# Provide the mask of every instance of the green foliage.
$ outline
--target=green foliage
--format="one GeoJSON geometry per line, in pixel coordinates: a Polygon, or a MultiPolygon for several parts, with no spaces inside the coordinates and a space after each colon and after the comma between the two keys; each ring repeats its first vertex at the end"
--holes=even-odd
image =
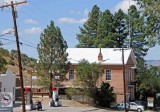
{"type": "Polygon", "coordinates": [[[50,25],[48,25],[46,29],[45,28],[42,34],[41,32],[40,38],[40,42],[37,47],[38,51],[39,58],[37,68],[38,75],[42,77],[41,78],[40,84],[46,85],[46,86],[50,85],[50,94],[52,94],[52,80],[53,80],[55,75],[60,75],[60,80],[64,80],[65,78],[66,73],[67,73],[69,68],[69,64],[67,60],[68,53],[67,55],[66,51],[67,47],[68,47],[66,41],[64,41],[64,40],[59,27],[56,27],[55,28],[53,20],[52,22],[51,20],[50,25]]]}
{"type": "Polygon", "coordinates": [[[0,56],[0,73],[5,73],[6,71],[6,65],[7,63],[5,59],[0,56]]]}
{"type": "Polygon", "coordinates": [[[113,15],[108,9],[103,12],[102,13],[97,5],[93,6],[93,7],[87,22],[85,23],[84,23],[83,27],[80,27],[80,32],[77,36],[79,43],[76,47],[94,47],[98,48],[101,47],[106,48],[120,47],[118,48],[124,47],[128,47],[132,48],[134,52],[137,59],[140,59],[144,57],[147,53],[150,47],[153,47],[157,41],[152,38],[154,36],[150,34],[156,33],[154,33],[152,27],[155,26],[153,22],[154,17],[152,15],[149,19],[149,16],[144,16],[142,12],[138,10],[137,9],[135,5],[130,6],[128,15],[127,13],[126,15],[121,9],[113,15]]]}
{"type": "Polygon", "coordinates": [[[11,65],[15,66],[15,62],[11,60],[7,63],[10,65],[11,65]]]}
{"type": "Polygon", "coordinates": [[[6,49],[0,47],[0,54],[6,57],[10,56],[9,55],[9,51],[6,49]]]}
{"type": "Polygon", "coordinates": [[[98,22],[97,37],[95,39],[95,47],[114,47],[115,42],[113,36],[114,31],[113,20],[114,19],[113,16],[109,10],[107,10],[101,14],[100,17],[99,21],[98,22]]]}
{"type": "Polygon", "coordinates": [[[96,96],[96,101],[98,101],[98,105],[101,106],[106,107],[110,107],[110,102],[111,104],[114,100],[115,102],[115,99],[113,91],[113,86],[112,88],[108,82],[102,82],[100,88],[101,89],[97,91],[96,96]]]}
{"type": "Polygon", "coordinates": [[[81,94],[81,89],[79,88],[74,88],[76,87],[72,88],[74,87],[70,87],[66,89],[65,92],[70,100],[72,96],[75,95],[81,95],[82,93],[81,94]]]}
{"type": "Polygon", "coordinates": [[[129,11],[129,15],[127,19],[128,25],[130,20],[130,37],[129,41],[126,42],[126,45],[131,47],[132,48],[137,59],[141,59],[142,58],[146,55],[148,50],[149,50],[150,46],[148,44],[147,37],[146,39],[147,33],[144,31],[146,31],[146,27],[144,23],[144,21],[145,21],[143,16],[141,15],[140,11],[137,10],[136,6],[132,5],[131,7],[130,5],[129,11]]]}
{"type": "MultiPolygon", "coordinates": [[[[24,69],[29,68],[35,69],[36,63],[36,59],[29,57],[25,54],[23,53],[21,53],[21,57],[22,65],[24,69]]],[[[17,50],[11,50],[11,52],[9,54],[10,59],[11,59],[8,63],[12,65],[13,63],[15,65],[18,61],[18,59],[17,50]]]]}
{"type": "Polygon", "coordinates": [[[124,41],[126,38],[128,34],[127,28],[128,26],[126,19],[127,15],[120,9],[119,8],[118,13],[117,11],[114,15],[114,27],[115,35],[114,39],[116,43],[114,47],[120,48],[124,45],[124,41]]]}
{"type": "Polygon", "coordinates": [[[160,67],[156,67],[152,66],[149,67],[145,66],[143,67],[145,68],[141,67],[141,71],[139,68],[138,73],[136,76],[136,78],[137,90],[138,95],[137,97],[138,99],[142,99],[146,100],[148,98],[146,97],[152,96],[152,98],[155,94],[156,93],[160,91],[160,67]]]}
{"type": "Polygon", "coordinates": [[[3,73],[7,72],[6,71],[6,67],[7,61],[3,58],[8,55],[8,50],[1,48],[0,49],[0,74],[3,73]]]}
{"type": "Polygon", "coordinates": [[[137,1],[139,6],[140,6],[140,9],[142,9],[142,14],[145,18],[146,22],[145,20],[145,23],[147,26],[148,27],[146,31],[147,31],[148,35],[147,37],[150,41],[152,43],[157,41],[158,40],[159,45],[160,43],[160,31],[159,33],[160,29],[160,6],[159,8],[160,4],[160,0],[134,0],[137,1]]]}
{"type": "Polygon", "coordinates": [[[99,77],[102,75],[103,71],[103,69],[101,65],[99,64],[94,63],[90,64],[88,61],[84,60],[82,60],[78,65],[76,68],[76,79],[74,83],[75,86],[80,86],[82,90],[83,95],[88,96],[88,97],[93,99],[93,102],[95,102],[95,96],[97,88],[97,86],[96,86],[98,82],[99,77]]]}
{"type": "Polygon", "coordinates": [[[99,17],[100,13],[101,13],[98,6],[96,5],[94,5],[91,12],[90,11],[89,16],[87,22],[82,26],[84,27],[80,27],[80,34],[77,34],[77,38],[79,42],[80,43],[76,46],[81,48],[86,47],[94,47],[94,43],[95,39],[97,36],[97,32],[99,17]]]}

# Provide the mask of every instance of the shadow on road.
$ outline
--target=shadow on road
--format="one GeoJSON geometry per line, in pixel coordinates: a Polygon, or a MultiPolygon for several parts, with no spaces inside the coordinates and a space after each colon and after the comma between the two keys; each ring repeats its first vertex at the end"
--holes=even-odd
{"type": "Polygon", "coordinates": [[[21,102],[16,102],[13,104],[13,108],[18,107],[22,106],[21,105],[21,102]]]}

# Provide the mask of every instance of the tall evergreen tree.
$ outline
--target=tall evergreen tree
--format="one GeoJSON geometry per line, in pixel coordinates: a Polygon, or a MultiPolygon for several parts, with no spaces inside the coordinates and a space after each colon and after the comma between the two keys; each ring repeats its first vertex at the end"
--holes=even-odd
{"type": "Polygon", "coordinates": [[[114,26],[115,34],[116,34],[114,38],[115,38],[116,44],[114,47],[121,48],[123,46],[124,42],[124,41],[127,37],[128,33],[127,29],[127,25],[128,27],[126,19],[127,15],[120,9],[119,8],[118,13],[117,11],[114,15],[114,26]]]}
{"type": "Polygon", "coordinates": [[[115,43],[114,38],[114,31],[113,16],[109,10],[105,10],[107,11],[104,11],[101,15],[98,23],[97,36],[95,39],[95,42],[94,46],[97,47],[114,47],[115,43]]]}
{"type": "Polygon", "coordinates": [[[95,6],[93,6],[92,10],[89,14],[89,15],[88,19],[86,23],[84,23],[83,27],[80,27],[80,34],[77,34],[77,38],[79,42],[80,43],[76,46],[79,47],[94,47],[94,43],[95,39],[97,36],[97,30],[99,18],[100,13],[101,13],[99,8],[96,4],[95,6]]]}
{"type": "Polygon", "coordinates": [[[128,19],[128,24],[131,24],[130,25],[130,29],[128,28],[130,31],[130,38],[131,39],[127,40],[131,42],[127,42],[128,46],[134,49],[134,53],[137,59],[141,59],[142,58],[146,55],[149,48],[150,47],[146,47],[148,46],[148,42],[146,36],[147,35],[145,31],[146,31],[146,27],[144,23],[144,17],[142,16],[141,15],[140,11],[137,10],[136,6],[132,5],[131,7],[130,5],[128,19]],[[129,23],[129,19],[130,19],[130,23],[129,23]]]}
{"type": "Polygon", "coordinates": [[[160,44],[160,0],[136,0],[134,1],[138,1],[137,2],[140,7],[141,10],[142,8],[142,13],[145,18],[146,22],[145,20],[145,25],[146,23],[148,27],[146,31],[147,31],[148,35],[147,38],[148,36],[148,40],[150,40],[150,44],[153,44],[153,46],[158,39],[158,43],[160,44]]]}
{"type": "Polygon", "coordinates": [[[67,58],[68,54],[66,53],[67,45],[66,41],[64,41],[64,40],[59,27],[55,27],[53,21],[51,21],[49,26],[45,29],[44,30],[40,37],[40,44],[39,42],[37,49],[38,47],[39,61],[37,70],[40,76],[41,76],[40,83],[40,84],[44,85],[49,86],[50,94],[51,96],[52,94],[52,86],[53,80],[55,75],[60,75],[60,79],[62,80],[65,79],[65,75],[68,69],[68,65],[67,58]]]}

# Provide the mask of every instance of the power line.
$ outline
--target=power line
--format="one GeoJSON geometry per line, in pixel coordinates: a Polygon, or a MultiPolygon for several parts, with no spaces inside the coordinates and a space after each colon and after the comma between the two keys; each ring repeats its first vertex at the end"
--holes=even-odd
{"type": "MultiPolygon", "coordinates": [[[[32,45],[21,42],[20,43],[19,41],[20,45],[24,45],[37,49],[37,47],[32,45]]],[[[12,42],[17,42],[14,40],[12,40],[4,38],[0,38],[0,39],[5,40],[12,42]]]]}

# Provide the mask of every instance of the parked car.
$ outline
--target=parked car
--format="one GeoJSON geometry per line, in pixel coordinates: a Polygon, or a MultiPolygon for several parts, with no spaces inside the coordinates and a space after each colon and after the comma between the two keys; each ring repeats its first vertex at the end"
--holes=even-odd
{"type": "Polygon", "coordinates": [[[138,112],[143,112],[144,110],[144,106],[142,105],[140,105],[134,102],[130,102],[129,105],[129,110],[134,110],[138,112]]]}
{"type": "MultiPolygon", "coordinates": [[[[120,103],[116,104],[113,108],[113,109],[118,110],[124,110],[124,103],[120,103]]],[[[129,106],[128,102],[127,104],[126,102],[126,108],[128,111],[129,106]]]]}
{"type": "Polygon", "coordinates": [[[133,101],[139,105],[143,105],[145,110],[146,108],[147,110],[147,102],[146,101],[138,100],[133,101]]]}

